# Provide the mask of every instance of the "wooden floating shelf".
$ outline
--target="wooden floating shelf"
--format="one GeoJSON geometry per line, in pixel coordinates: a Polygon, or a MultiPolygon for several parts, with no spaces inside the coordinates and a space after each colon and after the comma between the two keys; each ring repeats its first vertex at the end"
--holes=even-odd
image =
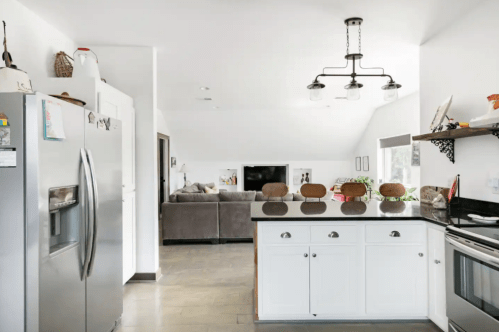
{"type": "Polygon", "coordinates": [[[411,137],[415,141],[428,141],[442,139],[458,139],[460,138],[471,137],[489,135],[499,132],[499,129],[479,128],[463,128],[459,129],[449,130],[415,136],[411,137]]]}
{"type": "Polygon", "coordinates": [[[499,138],[499,129],[481,128],[462,128],[460,129],[446,130],[444,131],[414,136],[411,138],[415,141],[429,141],[435,145],[439,148],[440,152],[445,154],[453,164],[455,162],[454,155],[454,141],[461,138],[482,136],[489,135],[493,135],[499,138]]]}

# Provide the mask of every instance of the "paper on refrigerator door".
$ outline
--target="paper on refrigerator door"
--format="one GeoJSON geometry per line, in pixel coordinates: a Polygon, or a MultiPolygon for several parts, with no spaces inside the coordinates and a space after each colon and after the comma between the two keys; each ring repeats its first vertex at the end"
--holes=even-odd
{"type": "Polygon", "coordinates": [[[62,112],[61,105],[48,100],[43,100],[42,103],[43,108],[44,130],[44,135],[45,139],[52,140],[61,140],[66,138],[64,130],[63,117],[62,112]]]}
{"type": "Polygon", "coordinates": [[[15,149],[0,149],[0,167],[16,167],[16,159],[17,155],[15,149]]]}

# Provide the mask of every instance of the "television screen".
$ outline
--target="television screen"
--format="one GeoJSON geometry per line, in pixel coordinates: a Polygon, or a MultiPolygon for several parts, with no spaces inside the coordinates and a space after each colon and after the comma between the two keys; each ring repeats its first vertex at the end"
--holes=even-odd
{"type": "Polygon", "coordinates": [[[287,166],[244,166],[243,170],[244,186],[244,191],[262,191],[263,186],[268,183],[274,183],[276,182],[287,183],[287,166]]]}

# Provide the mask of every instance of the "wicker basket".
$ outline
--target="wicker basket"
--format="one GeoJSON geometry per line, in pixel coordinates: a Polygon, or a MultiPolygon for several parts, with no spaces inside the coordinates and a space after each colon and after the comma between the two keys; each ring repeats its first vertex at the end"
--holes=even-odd
{"type": "Polygon", "coordinates": [[[56,54],[56,57],[54,65],[55,72],[57,77],[72,77],[73,70],[73,66],[70,60],[75,61],[65,53],[61,51],[56,54]]]}

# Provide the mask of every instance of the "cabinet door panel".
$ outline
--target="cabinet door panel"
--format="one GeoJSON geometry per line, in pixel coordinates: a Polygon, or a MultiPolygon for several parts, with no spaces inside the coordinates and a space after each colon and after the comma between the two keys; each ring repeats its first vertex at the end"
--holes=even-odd
{"type": "Polygon", "coordinates": [[[259,292],[260,296],[263,296],[263,300],[261,314],[309,314],[309,246],[282,246],[276,247],[270,246],[261,249],[262,257],[261,265],[259,265],[260,276],[262,277],[262,288],[259,292]]]}
{"type": "Polygon", "coordinates": [[[356,314],[359,312],[359,283],[360,269],[359,248],[356,246],[324,246],[310,248],[311,257],[310,262],[310,300],[311,306],[310,313],[315,314],[341,315],[356,314]]]}
{"type": "Polygon", "coordinates": [[[426,250],[424,245],[410,245],[406,246],[396,245],[383,245],[379,246],[366,246],[366,310],[368,314],[380,314],[390,316],[402,315],[415,316],[419,315],[423,316],[427,316],[426,250]],[[418,256],[420,252],[424,255],[422,257],[418,256]]]}
{"type": "Polygon", "coordinates": [[[446,314],[446,287],[445,264],[445,236],[444,232],[431,228],[428,229],[429,275],[429,318],[441,328],[445,330],[448,325],[448,320],[446,314]]]}
{"type": "Polygon", "coordinates": [[[121,109],[121,116],[123,132],[122,133],[122,143],[123,151],[122,155],[123,159],[123,185],[126,191],[130,191],[135,189],[135,110],[131,106],[126,106],[121,109]]]}
{"type": "Polygon", "coordinates": [[[123,200],[123,283],[125,283],[135,274],[136,270],[135,257],[136,257],[135,240],[135,193],[131,193],[126,195],[123,200]]]}

